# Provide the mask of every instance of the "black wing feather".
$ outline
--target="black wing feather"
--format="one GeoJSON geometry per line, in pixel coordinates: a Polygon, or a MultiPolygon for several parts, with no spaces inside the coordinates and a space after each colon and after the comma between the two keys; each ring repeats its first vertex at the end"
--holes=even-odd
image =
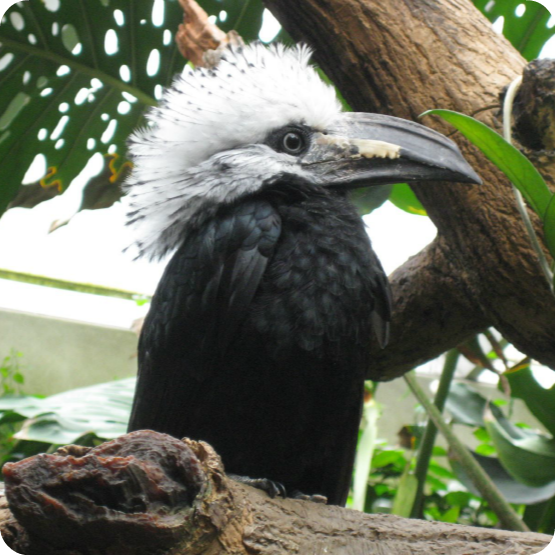
{"type": "Polygon", "coordinates": [[[188,237],[169,262],[153,299],[151,309],[145,321],[139,344],[139,374],[133,410],[129,426],[130,430],[143,428],[142,421],[153,429],[169,428],[171,419],[179,421],[178,414],[194,397],[198,384],[210,376],[214,368],[224,359],[227,350],[245,319],[252,301],[281,232],[281,220],[277,212],[267,201],[254,199],[233,207],[218,215],[188,237]]]}

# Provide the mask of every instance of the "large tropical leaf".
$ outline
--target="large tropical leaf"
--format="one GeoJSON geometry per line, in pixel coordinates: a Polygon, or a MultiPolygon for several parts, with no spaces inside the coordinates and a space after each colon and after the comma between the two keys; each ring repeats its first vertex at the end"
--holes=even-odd
{"type": "Polygon", "coordinates": [[[548,27],[551,16],[548,10],[539,3],[528,0],[474,0],[474,4],[490,21],[494,22],[500,17],[504,17],[503,34],[528,61],[537,58],[543,46],[548,39],[555,34],[555,26],[548,27]]]}
{"type": "Polygon", "coordinates": [[[50,444],[63,444],[72,443],[84,436],[91,434],[103,439],[112,439],[125,433],[130,414],[135,385],[135,377],[72,390],[41,399],[33,396],[0,396],[0,423],[26,418],[22,428],[15,436],[16,439],[42,442],[50,444]]]}
{"type": "Polygon", "coordinates": [[[534,487],[542,487],[555,480],[555,440],[539,433],[519,428],[506,421],[499,420],[492,412],[486,411],[484,418],[486,428],[495,446],[500,462],[510,475],[524,484],[534,487]]]}
{"type": "MultiPolygon", "coordinates": [[[[125,154],[125,141],[131,130],[139,124],[145,107],[155,104],[161,90],[185,64],[173,39],[184,16],[177,0],[31,0],[14,5],[3,18],[0,30],[0,215],[19,190],[27,170],[35,159],[45,161],[40,186],[64,190],[95,152],[125,154]]],[[[237,2],[233,0],[205,0],[202,4],[208,13],[220,16],[219,24],[224,31],[235,27],[247,41],[256,38],[260,27],[263,8],[260,2],[237,2]]]]}
{"type": "Polygon", "coordinates": [[[531,413],[543,424],[553,437],[555,437],[555,385],[548,389],[541,386],[535,379],[529,364],[505,372],[505,375],[510,385],[512,397],[522,399],[526,404],[531,413]]]}
{"type": "MultiPolygon", "coordinates": [[[[473,456],[487,473],[506,499],[511,503],[526,504],[533,504],[545,501],[555,495],[555,482],[551,482],[539,487],[531,487],[517,481],[506,471],[497,458],[485,456],[472,452],[473,456]]],[[[459,481],[471,492],[476,495],[480,495],[473,483],[468,477],[463,467],[455,456],[450,456],[450,463],[459,481]]]]}
{"type": "MultiPolygon", "coordinates": [[[[484,413],[488,404],[487,399],[481,395],[478,391],[463,382],[453,382],[450,387],[446,402],[446,408],[452,416],[453,423],[479,427],[484,427],[484,413]]],[[[502,411],[495,405],[490,405],[490,410],[494,412],[496,416],[500,421],[505,420],[502,411]]]]}

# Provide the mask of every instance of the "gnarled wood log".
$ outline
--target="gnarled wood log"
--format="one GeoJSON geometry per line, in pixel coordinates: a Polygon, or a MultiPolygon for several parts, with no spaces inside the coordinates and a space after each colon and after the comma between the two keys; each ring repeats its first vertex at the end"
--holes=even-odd
{"type": "Polygon", "coordinates": [[[226,476],[220,459],[208,444],[186,440],[181,441],[152,431],[137,431],[94,448],[71,446],[5,466],[6,492],[9,508],[0,503],[0,530],[4,539],[13,550],[24,555],[280,555],[360,554],[369,555],[410,555],[436,553],[490,555],[529,555],[540,552],[550,541],[549,536],[532,533],[519,533],[405,519],[389,515],[369,515],[355,511],[298,500],[270,499],[266,494],[232,480],[226,476]]]}

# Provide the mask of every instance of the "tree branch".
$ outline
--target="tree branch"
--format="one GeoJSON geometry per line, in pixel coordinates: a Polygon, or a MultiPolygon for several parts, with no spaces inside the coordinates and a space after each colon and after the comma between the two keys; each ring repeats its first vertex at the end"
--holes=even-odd
{"type": "Polygon", "coordinates": [[[389,277],[393,294],[393,312],[390,341],[385,349],[375,347],[368,379],[388,380],[402,375],[417,365],[438,356],[453,346],[457,345],[469,337],[489,327],[491,323],[476,305],[464,279],[460,276],[450,262],[449,252],[441,236],[399,268],[389,277]]]}
{"type": "MultiPolygon", "coordinates": [[[[430,108],[445,108],[479,116],[486,124],[500,128],[495,114],[483,108],[499,103],[499,94],[524,68],[525,62],[507,40],[493,31],[490,24],[468,0],[456,0],[265,0],[266,4],[295,40],[307,42],[314,47],[317,60],[355,110],[386,113],[411,119],[430,108]]],[[[479,322],[493,325],[520,350],[544,364],[555,367],[555,305],[519,216],[509,182],[471,146],[459,139],[462,150],[484,180],[484,186],[418,183],[413,187],[436,225],[442,243],[443,265],[438,271],[461,286],[461,308],[468,307],[467,323],[443,329],[427,354],[425,347],[412,350],[413,340],[405,330],[437,324],[442,311],[418,312],[416,304],[407,304],[407,313],[400,306],[395,312],[391,348],[373,353],[378,363],[372,374],[373,378],[388,379],[409,369],[411,365],[436,356],[439,345],[445,349],[455,346],[465,332],[474,333],[479,322]]],[[[394,297],[403,298],[400,275],[415,284],[424,283],[429,272],[424,255],[407,264],[393,276],[394,297]]],[[[445,133],[452,132],[444,123],[429,119],[426,123],[445,133]]],[[[451,287],[444,298],[446,303],[453,300],[455,293],[451,287]]],[[[533,213],[532,218],[541,239],[541,225],[533,213]]],[[[428,294],[422,297],[424,308],[432,304],[428,294]]],[[[454,312],[458,319],[465,316],[459,311],[454,312]]]]}
{"type": "Polygon", "coordinates": [[[304,501],[275,499],[226,477],[220,460],[208,444],[182,440],[150,431],[138,431],[94,448],[68,446],[51,455],[41,455],[5,466],[6,490],[10,511],[0,501],[0,531],[11,548],[24,555],[186,555],[210,554],[215,555],[273,555],[341,553],[372,555],[401,555],[439,553],[484,555],[537,553],[550,542],[549,536],[532,533],[519,533],[405,519],[389,515],[370,515],[351,510],[304,501]]]}

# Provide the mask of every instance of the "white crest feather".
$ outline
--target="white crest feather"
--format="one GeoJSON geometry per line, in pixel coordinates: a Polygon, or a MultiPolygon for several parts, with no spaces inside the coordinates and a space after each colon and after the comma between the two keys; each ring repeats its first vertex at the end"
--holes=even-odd
{"type": "Polygon", "coordinates": [[[273,152],[268,147],[250,148],[248,156],[240,157],[240,148],[260,144],[271,131],[289,124],[304,124],[323,131],[337,116],[341,109],[333,88],[323,82],[308,63],[311,52],[306,46],[288,48],[278,45],[269,47],[257,43],[240,48],[230,48],[215,69],[186,69],[164,93],[159,105],[147,114],[148,125],[132,134],[129,149],[135,168],[127,183],[128,199],[130,205],[129,222],[134,226],[140,253],[153,257],[162,255],[177,245],[188,220],[203,207],[232,200],[251,191],[260,183],[248,181],[259,178],[265,163],[268,171],[282,164],[291,165],[291,157],[273,152]],[[219,154],[229,150],[228,163],[222,164],[219,154]]]}

